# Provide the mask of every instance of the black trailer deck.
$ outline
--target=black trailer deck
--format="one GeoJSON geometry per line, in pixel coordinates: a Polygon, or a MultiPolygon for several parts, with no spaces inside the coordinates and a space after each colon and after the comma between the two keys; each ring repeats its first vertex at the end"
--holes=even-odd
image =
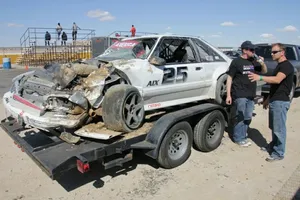
{"type": "Polygon", "coordinates": [[[114,160],[113,162],[104,163],[104,168],[109,168],[115,166],[119,166],[131,159],[131,156],[122,157],[123,153],[130,149],[132,144],[135,144],[144,140],[146,136],[146,133],[135,134],[131,136],[120,137],[110,141],[110,142],[91,140],[86,139],[76,145],[67,143],[52,135],[45,132],[36,132],[31,129],[26,129],[18,123],[16,119],[8,118],[1,121],[1,126],[15,142],[15,144],[30,156],[36,163],[50,178],[55,179],[66,171],[77,167],[77,159],[84,163],[89,163],[103,158],[109,156],[117,154],[121,154],[121,159],[114,160]]]}
{"type": "MultiPolygon", "coordinates": [[[[193,121],[188,129],[189,134],[192,138],[192,127],[204,117],[215,111],[219,112],[219,119],[221,124],[227,124],[228,120],[228,113],[223,106],[211,103],[205,103],[198,105],[194,105],[187,108],[182,108],[160,116],[152,122],[145,123],[145,128],[144,126],[136,131],[124,134],[108,140],[99,140],[84,138],[77,144],[70,144],[62,140],[57,136],[47,132],[35,131],[37,129],[30,129],[26,128],[15,119],[10,117],[6,118],[1,121],[1,127],[13,140],[19,147],[29,155],[32,159],[50,178],[55,179],[67,172],[77,167],[78,170],[83,173],[89,170],[89,164],[95,161],[101,162],[105,170],[117,166],[121,166],[126,162],[132,160],[132,155],[133,149],[138,149],[143,150],[146,155],[154,159],[158,159],[160,148],[164,148],[164,151],[168,151],[168,148],[162,146],[168,137],[171,137],[170,132],[176,125],[188,121],[193,121]]],[[[219,137],[222,137],[224,131],[220,131],[219,137]]],[[[216,119],[209,118],[210,123],[216,119]]],[[[186,158],[187,160],[189,150],[187,150],[186,158]]],[[[191,145],[192,139],[190,139],[189,147],[191,145]]],[[[178,165],[182,163],[178,163],[171,166],[178,165]]],[[[209,128],[207,124],[206,128],[209,128]]],[[[213,148],[217,148],[218,145],[213,148]]]]}

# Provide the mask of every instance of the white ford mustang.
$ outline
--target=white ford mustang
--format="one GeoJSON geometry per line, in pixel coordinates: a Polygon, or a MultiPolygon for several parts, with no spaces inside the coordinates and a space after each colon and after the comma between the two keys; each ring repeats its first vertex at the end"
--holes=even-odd
{"type": "Polygon", "coordinates": [[[77,63],[57,64],[46,65],[44,68],[22,74],[14,78],[11,89],[3,96],[3,102],[6,109],[14,118],[19,119],[22,124],[43,130],[47,130],[60,128],[76,130],[89,123],[96,118],[100,118],[108,129],[121,132],[129,132],[139,128],[142,124],[147,111],[160,109],[192,102],[211,99],[220,104],[224,104],[226,92],[226,72],[232,60],[219,50],[200,38],[187,36],[169,35],[153,35],[131,38],[126,38],[113,44],[101,55],[92,59],[77,63]]]}

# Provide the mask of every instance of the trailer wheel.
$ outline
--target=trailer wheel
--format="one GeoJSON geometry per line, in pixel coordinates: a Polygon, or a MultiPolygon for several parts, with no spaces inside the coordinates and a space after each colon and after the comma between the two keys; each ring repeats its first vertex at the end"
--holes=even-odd
{"type": "Polygon", "coordinates": [[[217,110],[206,115],[199,121],[195,127],[194,132],[194,143],[197,149],[201,151],[208,152],[209,152],[216,149],[220,145],[222,138],[224,134],[225,126],[225,119],[221,111],[217,110]]]}
{"type": "Polygon", "coordinates": [[[109,129],[116,131],[125,132],[129,132],[138,129],[142,124],[144,120],[145,113],[144,108],[144,104],[141,96],[138,90],[134,87],[130,85],[121,84],[119,85],[115,85],[110,87],[107,91],[104,98],[102,105],[102,116],[105,126],[109,129]]]}
{"type": "Polygon", "coordinates": [[[188,122],[180,122],[176,124],[166,133],[166,134],[160,146],[157,160],[159,164],[163,167],[168,169],[170,168],[174,168],[182,164],[187,160],[191,153],[192,139],[192,135],[193,133],[192,128],[188,122]]]}

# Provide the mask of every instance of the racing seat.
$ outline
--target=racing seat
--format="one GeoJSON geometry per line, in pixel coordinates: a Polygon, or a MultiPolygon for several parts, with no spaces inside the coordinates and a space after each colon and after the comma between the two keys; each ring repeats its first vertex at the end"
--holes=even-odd
{"type": "Polygon", "coordinates": [[[179,49],[175,50],[175,51],[172,58],[171,57],[170,62],[182,62],[184,58],[187,53],[188,52],[184,49],[179,49]]]}

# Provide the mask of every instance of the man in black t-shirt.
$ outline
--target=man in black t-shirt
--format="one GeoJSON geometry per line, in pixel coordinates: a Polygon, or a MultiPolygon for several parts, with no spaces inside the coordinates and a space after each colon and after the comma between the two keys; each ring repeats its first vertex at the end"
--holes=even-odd
{"type": "Polygon", "coordinates": [[[234,123],[233,130],[233,138],[234,142],[241,146],[248,146],[252,144],[247,140],[247,131],[252,119],[252,115],[254,108],[254,99],[256,95],[256,82],[251,82],[248,77],[249,73],[254,71],[263,73],[267,73],[267,68],[263,61],[264,59],[260,56],[258,60],[254,58],[255,54],[254,52],[255,46],[249,41],[244,41],[241,46],[242,54],[240,57],[233,59],[230,66],[227,72],[228,76],[227,81],[227,97],[226,102],[229,106],[234,102],[235,116],[236,122],[234,123]]]}
{"type": "Polygon", "coordinates": [[[292,89],[293,82],[294,68],[290,62],[286,59],[285,54],[285,48],[281,43],[277,43],[272,45],[272,50],[271,52],[273,60],[277,61],[278,64],[273,73],[273,76],[260,76],[252,73],[248,75],[251,81],[263,80],[271,85],[269,94],[268,98],[264,101],[263,105],[265,109],[269,107],[269,127],[272,131],[272,140],[267,147],[261,149],[265,151],[270,151],[270,157],[265,160],[271,162],[272,161],[281,160],[284,158],[286,139],[286,126],[287,112],[290,107],[290,98],[289,96],[292,89]]]}

